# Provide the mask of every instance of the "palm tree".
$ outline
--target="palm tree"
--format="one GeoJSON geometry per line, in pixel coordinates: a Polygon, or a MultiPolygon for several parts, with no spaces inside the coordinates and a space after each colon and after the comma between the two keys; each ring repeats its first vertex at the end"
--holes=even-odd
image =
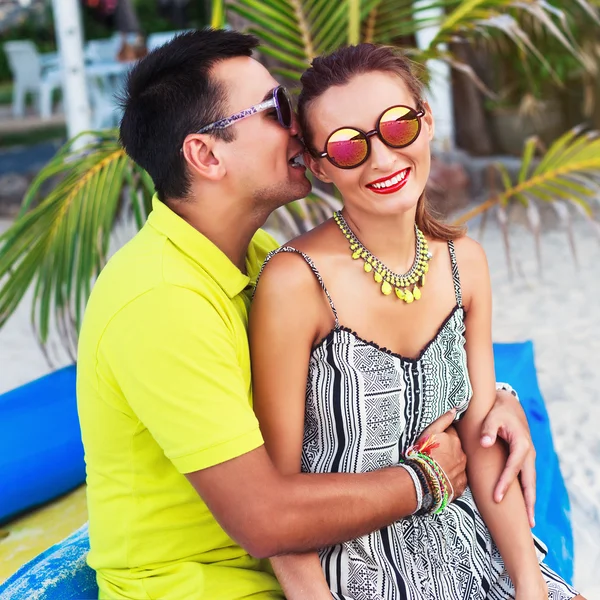
{"type": "MultiPolygon", "coordinates": [[[[0,238],[0,328],[6,321],[34,283],[32,317],[40,342],[46,343],[51,322],[55,323],[67,348],[74,351],[84,308],[94,280],[106,261],[110,237],[120,210],[129,210],[140,228],[149,213],[154,188],[148,174],[130,160],[119,145],[116,131],[93,132],[93,139],[83,150],[79,139],[69,141],[36,178],[25,197],[16,221],[0,238]],[[43,191],[51,184],[50,193],[43,191]]],[[[514,43],[533,60],[546,61],[520,22],[528,21],[558,42],[585,67],[587,61],[570,32],[568,14],[542,0],[419,0],[417,4],[404,0],[238,0],[224,4],[222,0],[213,0],[213,26],[222,26],[227,14],[235,13],[245,19],[250,30],[262,40],[261,52],[276,62],[275,73],[296,82],[313,57],[350,42],[367,41],[390,43],[413,36],[417,30],[435,25],[439,32],[425,48],[408,48],[414,59],[425,64],[432,58],[441,59],[475,77],[468,65],[462,64],[448,49],[449,42],[481,40],[496,44],[501,37],[514,43]],[[442,6],[446,14],[432,21],[431,9],[442,6]]],[[[506,172],[501,170],[505,189],[475,210],[479,213],[498,205],[502,211],[513,199],[528,206],[533,220],[537,202],[574,203],[591,216],[588,198],[597,193],[600,174],[600,140],[593,134],[571,131],[558,140],[534,167],[533,159],[538,145],[533,139],[525,145],[522,170],[514,184],[506,172]]],[[[328,215],[336,199],[315,188],[312,195],[277,212],[281,227],[304,230],[328,215]]],[[[578,4],[597,22],[596,0],[578,0],[578,4]]]]}

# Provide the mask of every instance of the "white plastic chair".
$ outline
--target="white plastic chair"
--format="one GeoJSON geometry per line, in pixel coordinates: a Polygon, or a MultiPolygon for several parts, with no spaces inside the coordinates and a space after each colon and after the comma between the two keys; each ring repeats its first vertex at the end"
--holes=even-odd
{"type": "Polygon", "coordinates": [[[106,39],[102,39],[92,40],[87,43],[85,49],[85,59],[93,63],[104,62],[104,63],[117,61],[117,56],[121,46],[121,39],[119,35],[106,39]]]}
{"type": "Polygon", "coordinates": [[[146,44],[148,52],[150,52],[155,49],[169,42],[176,36],[191,30],[187,29],[185,30],[181,30],[165,32],[161,32],[150,34],[147,38],[146,44]]]}
{"type": "Polygon", "coordinates": [[[126,71],[119,74],[105,75],[87,73],[87,83],[92,113],[92,118],[91,127],[95,130],[99,130],[117,127],[122,116],[122,112],[117,99],[122,91],[126,76],[126,71]]]}
{"type": "Polygon", "coordinates": [[[12,41],[4,43],[3,47],[7,57],[9,66],[13,75],[13,116],[18,117],[24,116],[25,108],[25,101],[27,92],[33,93],[36,98],[36,104],[42,119],[48,119],[52,113],[52,94],[55,89],[59,89],[62,84],[62,80],[60,68],[53,67],[46,70],[43,69],[39,54],[34,43],[27,40],[21,41],[12,41]]]}

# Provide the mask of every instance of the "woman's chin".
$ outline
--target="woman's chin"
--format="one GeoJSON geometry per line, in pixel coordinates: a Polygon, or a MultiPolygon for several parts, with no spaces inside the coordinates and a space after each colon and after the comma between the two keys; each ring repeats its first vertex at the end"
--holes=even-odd
{"type": "Polygon", "coordinates": [[[388,194],[378,194],[371,192],[367,192],[369,200],[368,205],[372,207],[375,213],[388,215],[401,214],[415,210],[419,199],[423,192],[414,188],[414,186],[407,187],[388,194]]]}

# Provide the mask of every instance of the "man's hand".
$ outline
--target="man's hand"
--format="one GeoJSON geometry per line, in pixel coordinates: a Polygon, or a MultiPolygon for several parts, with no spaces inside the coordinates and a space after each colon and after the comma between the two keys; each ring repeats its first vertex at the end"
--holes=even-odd
{"type": "Polygon", "coordinates": [[[494,491],[494,498],[496,502],[501,502],[509,486],[519,474],[527,510],[530,526],[535,527],[534,513],[536,496],[536,485],[535,452],[525,414],[519,402],[511,393],[504,390],[497,390],[495,403],[483,423],[481,434],[481,445],[486,448],[491,446],[495,443],[498,436],[508,443],[509,449],[509,456],[504,470],[494,491]]]}
{"type": "Polygon", "coordinates": [[[457,411],[453,409],[440,417],[427,428],[426,428],[421,437],[435,435],[435,440],[439,443],[438,447],[431,451],[431,455],[442,468],[450,480],[454,491],[454,498],[459,497],[464,491],[467,485],[466,466],[466,457],[462,449],[461,442],[455,429],[452,425],[457,411]]]}

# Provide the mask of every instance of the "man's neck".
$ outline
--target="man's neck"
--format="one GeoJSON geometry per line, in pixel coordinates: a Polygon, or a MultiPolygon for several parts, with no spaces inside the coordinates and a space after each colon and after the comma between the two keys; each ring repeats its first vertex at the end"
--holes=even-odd
{"type": "MultiPolygon", "coordinates": [[[[190,211],[187,204],[183,204],[174,208],[177,213],[194,228],[201,233],[221,250],[241,272],[246,273],[246,256],[249,245],[255,233],[264,223],[266,216],[237,212],[228,209],[219,212],[206,210],[206,212],[196,205],[190,211]]],[[[203,207],[208,205],[203,202],[203,207]]]]}

